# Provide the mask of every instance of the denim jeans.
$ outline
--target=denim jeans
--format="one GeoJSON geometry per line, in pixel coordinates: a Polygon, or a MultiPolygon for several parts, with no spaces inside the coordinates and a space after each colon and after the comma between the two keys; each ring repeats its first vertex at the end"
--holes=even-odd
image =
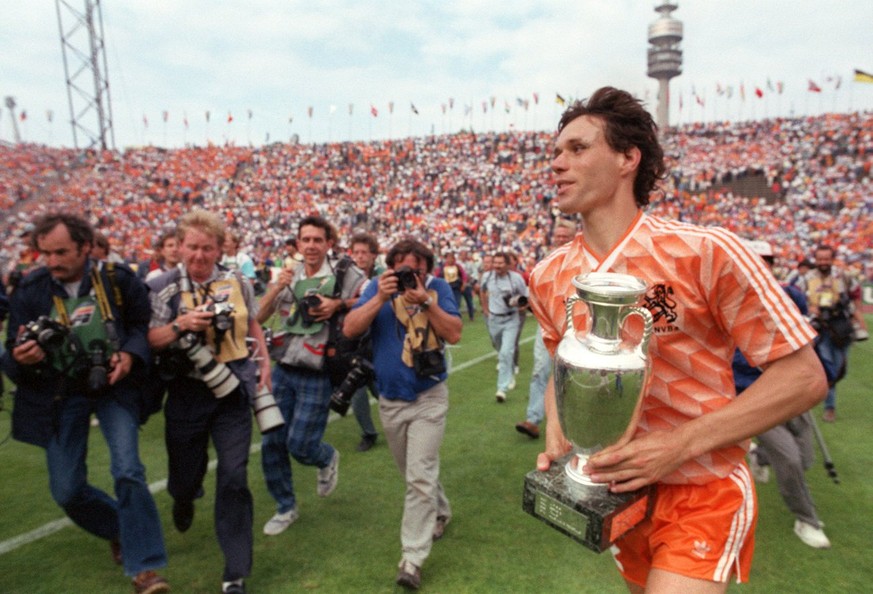
{"type": "Polygon", "coordinates": [[[552,371],[552,360],[547,349],[544,344],[542,332],[542,328],[538,325],[533,352],[533,367],[529,389],[529,401],[526,413],[526,420],[536,425],[540,424],[544,418],[544,396],[547,383],[552,371]]]}
{"type": "Polygon", "coordinates": [[[262,467],[267,489],[277,502],[277,512],[284,513],[296,507],[289,453],[298,462],[323,468],[329,465],[335,449],[322,441],[328,418],[331,386],[326,375],[306,370],[291,370],[275,365],[272,376],[273,393],[286,424],[283,429],[264,435],[262,441],[262,467]]]}
{"type": "Polygon", "coordinates": [[[110,471],[114,481],[115,500],[103,491],[88,484],[86,460],[92,402],[84,396],[76,395],[62,401],[59,412],[59,429],[45,448],[51,495],[72,521],[88,532],[106,540],[119,539],[123,555],[123,565],[126,576],[134,576],[141,572],[166,566],[167,560],[159,515],[145,478],[145,470],[138,453],[138,420],[135,414],[120,404],[110,395],[100,398],[96,403],[96,414],[110,453],[110,471]]]}
{"type": "Polygon", "coordinates": [[[520,319],[517,313],[503,316],[490,315],[488,321],[488,328],[492,341],[498,353],[498,367],[497,390],[505,393],[513,379],[513,358],[517,336],[520,330],[520,319]]]}
{"type": "Polygon", "coordinates": [[[362,431],[362,437],[375,436],[378,434],[372,419],[369,397],[368,386],[363,386],[356,391],[353,396],[351,401],[351,405],[355,417],[362,431]]]}
{"type": "MultiPolygon", "coordinates": [[[[840,369],[846,364],[849,347],[837,347],[826,334],[821,336],[819,344],[817,346],[817,353],[822,360],[823,364],[836,371],[840,369]]],[[[825,410],[835,410],[836,402],[835,384],[829,387],[824,405],[825,410]]]]}

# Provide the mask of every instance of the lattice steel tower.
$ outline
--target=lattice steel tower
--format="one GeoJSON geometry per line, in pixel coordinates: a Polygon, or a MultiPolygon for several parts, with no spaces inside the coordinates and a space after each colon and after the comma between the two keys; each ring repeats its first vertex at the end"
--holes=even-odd
{"type": "Polygon", "coordinates": [[[648,76],[657,79],[659,83],[658,103],[656,116],[657,124],[661,130],[665,130],[669,125],[669,80],[681,74],[682,58],[682,51],[679,45],[683,38],[683,26],[681,22],[671,16],[671,12],[677,9],[678,4],[665,0],[654,9],[661,15],[648,27],[648,40],[650,44],[648,51],[648,76]]]}
{"type": "Polygon", "coordinates": [[[74,144],[79,149],[79,133],[83,135],[87,144],[84,148],[88,149],[96,147],[103,149],[115,147],[107,66],[103,36],[103,26],[100,0],[82,0],[79,4],[84,10],[75,9],[68,0],[56,0],[58,19],[74,144]]]}

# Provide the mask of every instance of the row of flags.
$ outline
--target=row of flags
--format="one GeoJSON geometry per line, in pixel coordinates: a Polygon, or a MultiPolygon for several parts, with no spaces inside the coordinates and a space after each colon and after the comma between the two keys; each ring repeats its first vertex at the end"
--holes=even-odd
{"type": "MultiPolygon", "coordinates": [[[[784,90],[784,81],[773,82],[768,78],[765,85],[751,85],[751,91],[759,100],[769,93],[782,94],[784,90]]],[[[531,98],[534,106],[539,104],[540,95],[534,92],[530,98],[516,97],[515,104],[526,111],[531,107],[531,98]]],[[[734,86],[716,83],[715,91],[717,96],[731,99],[735,92],[734,86]]],[[[853,82],[873,84],[873,74],[855,68],[853,82]]],[[[497,110],[497,97],[491,96],[489,100],[481,101],[482,112],[487,113],[490,107],[492,112],[497,110]]],[[[829,76],[824,78],[824,84],[832,86],[837,91],[842,85],[842,76],[829,76]]],[[[700,107],[705,107],[705,94],[699,94],[693,85],[690,96],[700,107]]],[[[822,93],[825,88],[812,79],[808,79],[807,92],[822,93]]],[[[454,109],[455,99],[449,97],[447,102],[440,104],[443,115],[454,109]]],[[[572,97],[566,98],[559,93],[555,93],[555,102],[559,105],[563,106],[572,101],[572,97]]],[[[736,89],[741,100],[745,101],[746,95],[745,83],[741,82],[736,89]]],[[[464,116],[471,115],[474,109],[472,104],[464,104],[464,116]]],[[[510,113],[512,104],[509,100],[503,99],[503,108],[506,113],[510,113]]],[[[379,116],[379,109],[371,103],[370,114],[374,118],[379,116]]],[[[171,117],[169,111],[165,110],[161,113],[163,122],[167,123],[171,117]]],[[[414,103],[410,102],[410,112],[416,116],[420,113],[414,103]]],[[[190,127],[187,113],[183,113],[183,124],[186,130],[190,127]]],[[[54,115],[53,110],[46,110],[46,120],[51,123],[54,115]]],[[[22,110],[19,115],[21,122],[26,121],[28,117],[27,110],[22,110]]],[[[228,125],[234,121],[233,113],[228,111],[226,118],[228,125]]],[[[388,113],[393,115],[395,105],[392,100],[388,105],[388,113]]],[[[307,109],[307,115],[311,120],[315,109],[310,105],[307,109]]],[[[205,113],[205,122],[210,123],[212,114],[208,109],[205,113]]],[[[143,114],[143,124],[146,129],[149,125],[148,116],[143,114]]],[[[349,103],[348,108],[349,117],[353,115],[354,104],[349,103]]],[[[683,108],[683,95],[679,93],[679,109],[683,108]]],[[[334,104],[329,107],[330,114],[336,113],[337,108],[334,104]]],[[[246,117],[251,120],[254,112],[248,108],[246,117]]],[[[289,123],[293,123],[293,116],[289,116],[289,123]]]]}

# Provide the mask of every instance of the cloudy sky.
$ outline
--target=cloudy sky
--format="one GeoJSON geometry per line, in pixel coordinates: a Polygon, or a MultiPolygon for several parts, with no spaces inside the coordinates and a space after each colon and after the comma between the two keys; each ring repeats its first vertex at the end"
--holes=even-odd
{"type": "MultiPolygon", "coordinates": [[[[116,147],[145,144],[176,146],[207,141],[257,145],[297,136],[302,142],[392,138],[453,131],[463,127],[481,130],[516,128],[552,129],[560,112],[554,96],[584,97],[606,83],[625,88],[654,104],[658,83],[646,76],[647,26],[656,19],[655,0],[391,0],[363,2],[344,0],[104,0],[101,4],[116,147]]],[[[873,3],[868,0],[680,0],[674,16],[684,24],[684,73],[672,81],[671,121],[760,118],[767,116],[873,109],[873,85],[852,82],[854,68],[873,73],[873,3]],[[810,79],[822,88],[821,94],[808,92],[810,79]]],[[[5,0],[0,23],[0,97],[15,97],[18,129],[24,141],[73,146],[56,6],[54,1],[16,2],[5,0]]],[[[0,140],[11,141],[15,134],[5,102],[0,108],[0,140]]],[[[62,21],[67,32],[74,26],[73,12],[61,6],[62,21]]],[[[70,35],[76,48],[86,47],[81,30],[70,35]]],[[[80,74],[76,81],[88,89],[92,81],[80,74]]],[[[63,0],[80,11],[84,0],[63,0]]],[[[78,94],[73,101],[78,110],[85,104],[78,94]]],[[[69,54],[71,71],[81,63],[69,54]]]]}

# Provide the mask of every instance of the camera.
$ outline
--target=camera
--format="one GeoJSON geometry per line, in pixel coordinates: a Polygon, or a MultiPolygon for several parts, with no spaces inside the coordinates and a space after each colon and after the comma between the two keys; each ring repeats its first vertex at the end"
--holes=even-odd
{"type": "Polygon", "coordinates": [[[256,394],[251,404],[259,429],[262,434],[266,434],[281,429],[285,423],[283,416],[279,408],[273,395],[265,384],[256,394]]]}
{"type": "Polygon", "coordinates": [[[106,343],[100,340],[93,340],[89,343],[88,356],[88,369],[87,374],[86,393],[93,398],[99,396],[104,392],[108,386],[108,374],[109,360],[107,347],[106,343]]]}
{"type": "Polygon", "coordinates": [[[318,294],[313,292],[314,293],[308,293],[301,298],[299,302],[300,312],[302,319],[303,326],[307,327],[316,322],[315,316],[311,314],[310,310],[319,307],[321,304],[321,298],[318,294]]]}
{"type": "Polygon", "coordinates": [[[239,386],[239,380],[233,373],[227,365],[215,359],[211,352],[204,346],[200,342],[197,335],[190,331],[181,335],[177,341],[178,345],[202,376],[203,380],[212,391],[216,398],[222,398],[230,393],[239,386]]]}
{"type": "Polygon", "coordinates": [[[527,306],[529,301],[527,297],[523,295],[517,294],[512,294],[510,295],[504,295],[503,298],[506,305],[511,308],[522,308],[527,306]]]}
{"type": "Polygon", "coordinates": [[[410,266],[402,266],[396,269],[394,273],[398,280],[398,293],[402,293],[409,289],[415,289],[418,284],[418,278],[416,273],[410,266]]]}
{"type": "Polygon", "coordinates": [[[17,339],[15,345],[18,346],[29,340],[35,340],[43,350],[48,352],[60,348],[69,334],[69,329],[62,324],[53,320],[47,316],[39,316],[36,321],[32,321],[24,325],[24,330],[17,339]]]}
{"type": "Polygon", "coordinates": [[[232,327],[233,319],[234,305],[227,300],[227,296],[217,297],[214,300],[205,310],[213,313],[212,324],[217,333],[223,333],[227,331],[232,327]]]}
{"type": "Polygon", "coordinates": [[[342,416],[346,414],[350,405],[352,398],[359,388],[364,386],[375,377],[374,368],[372,363],[364,357],[358,355],[351,358],[351,369],[348,374],[342,382],[331,395],[330,400],[330,408],[342,416]]]}

